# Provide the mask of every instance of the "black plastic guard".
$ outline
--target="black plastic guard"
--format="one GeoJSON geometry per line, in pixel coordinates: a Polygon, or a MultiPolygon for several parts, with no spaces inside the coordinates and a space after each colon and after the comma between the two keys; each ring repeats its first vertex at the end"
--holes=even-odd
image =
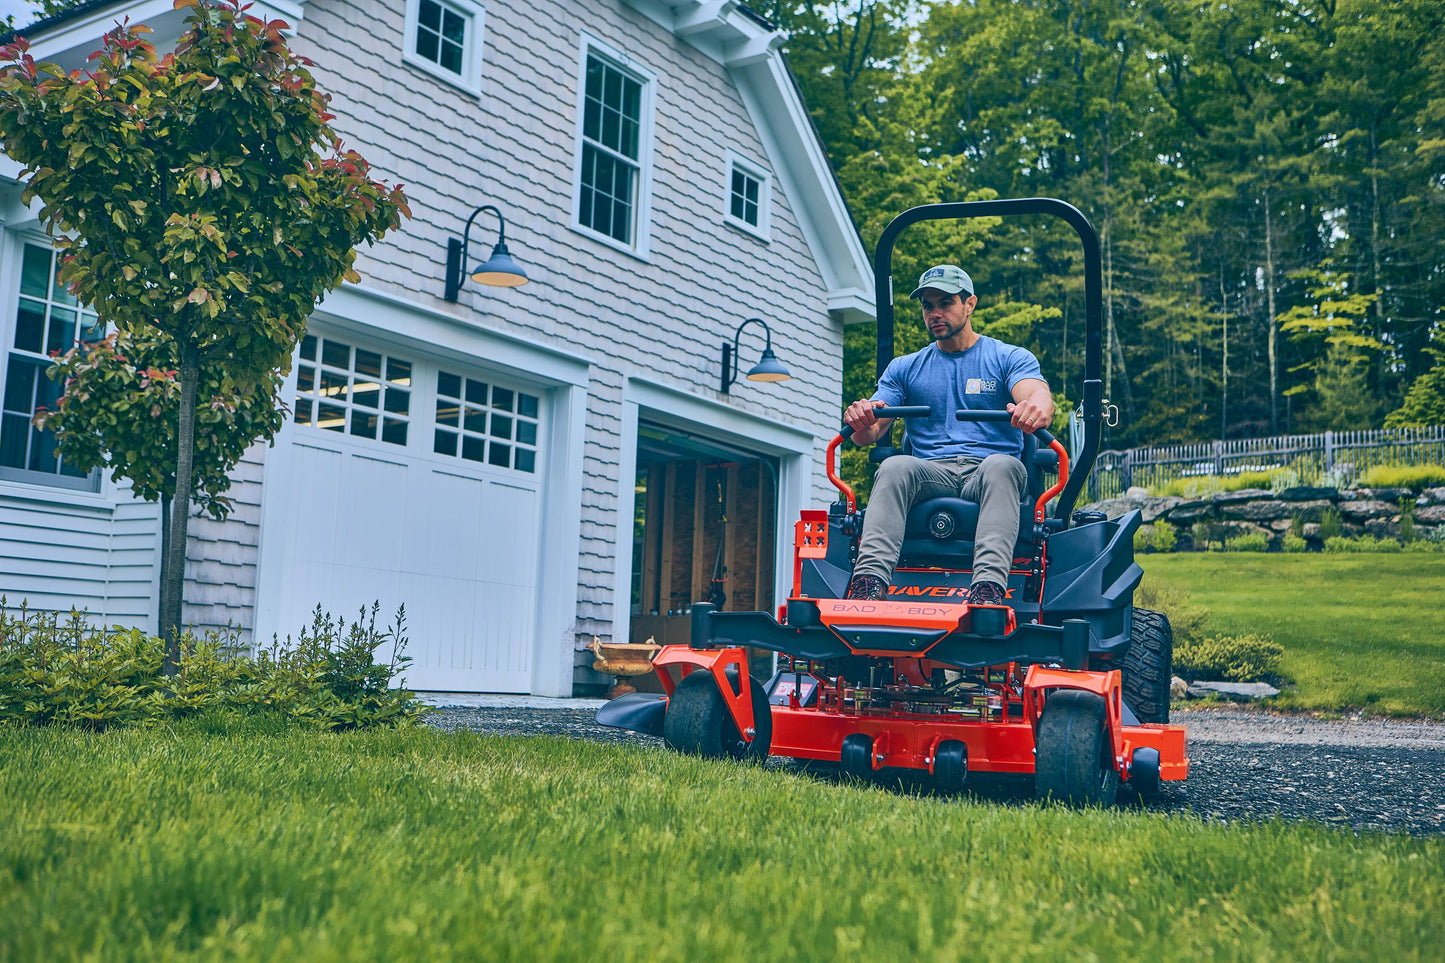
{"type": "Polygon", "coordinates": [[[634,692],[619,697],[610,701],[598,710],[596,717],[598,723],[606,726],[631,730],[647,734],[661,736],[663,732],[663,721],[668,697],[659,693],[634,692]]]}

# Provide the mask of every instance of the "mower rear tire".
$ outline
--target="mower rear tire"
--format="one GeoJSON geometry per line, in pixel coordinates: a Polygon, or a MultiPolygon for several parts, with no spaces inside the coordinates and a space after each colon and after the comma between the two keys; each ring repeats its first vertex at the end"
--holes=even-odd
{"type": "Polygon", "coordinates": [[[1141,723],[1167,723],[1169,719],[1172,673],[1172,630],[1166,615],[1161,612],[1134,607],[1131,634],[1131,642],[1122,666],[1122,692],[1124,699],[1141,723]]]}
{"type": "Polygon", "coordinates": [[[762,683],[753,678],[748,679],[754,718],[755,734],[750,742],[742,737],[710,672],[701,669],[694,671],[680,681],[669,698],[663,721],[663,735],[665,744],[676,751],[708,757],[730,756],[741,760],[761,760],[766,758],[770,749],[772,726],[770,707],[762,683]]]}
{"type": "Polygon", "coordinates": [[[1095,693],[1074,690],[1055,690],[1048,695],[1037,729],[1035,779],[1036,793],[1039,798],[1079,806],[1110,806],[1116,801],[1120,775],[1114,766],[1106,726],[1107,714],[1104,699],[1095,693]]]}

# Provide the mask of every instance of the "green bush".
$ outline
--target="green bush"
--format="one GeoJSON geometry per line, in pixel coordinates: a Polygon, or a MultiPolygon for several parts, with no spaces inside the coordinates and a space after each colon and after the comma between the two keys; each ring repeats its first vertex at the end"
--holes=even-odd
{"type": "Polygon", "coordinates": [[[1401,542],[1408,544],[1418,539],[1415,523],[1415,503],[1412,497],[1401,498],[1399,503],[1401,511],[1399,525],[1401,542]]]}
{"type": "Polygon", "coordinates": [[[161,640],[136,629],[95,627],[74,610],[65,620],[50,612],[10,611],[0,596],[0,719],[35,725],[65,724],[97,729],[126,725],[144,725],[213,708],[249,712],[273,712],[330,730],[410,723],[427,710],[408,689],[390,687],[392,678],[411,661],[405,654],[404,609],[389,631],[376,630],[377,605],[349,625],[320,611],[296,644],[277,642],[254,658],[239,651],[235,634],[182,635],[179,672],[170,678],[163,674],[164,646],[161,640]],[[395,641],[389,662],[376,663],[376,651],[388,641],[395,641]]]}
{"type": "Polygon", "coordinates": [[[1445,553],[1445,542],[1422,539],[1418,539],[1404,545],[1402,551],[1406,553],[1434,554],[1445,553]]]}
{"type": "Polygon", "coordinates": [[[1359,476],[1358,482],[1362,487],[1377,488],[1409,488],[1416,489],[1440,486],[1445,486],[1445,465],[1386,466],[1382,465],[1369,468],[1359,476]]]}
{"type": "Polygon", "coordinates": [[[1287,534],[1283,536],[1282,543],[1283,551],[1287,553],[1302,553],[1308,551],[1308,544],[1307,540],[1300,536],[1295,534],[1287,534]]]}
{"type": "Polygon", "coordinates": [[[1319,539],[1327,541],[1332,538],[1341,536],[1343,531],[1341,517],[1337,508],[1332,505],[1325,508],[1322,512],[1318,532],[1319,539]]]}
{"type": "Polygon", "coordinates": [[[1240,636],[1217,636],[1205,639],[1175,640],[1173,655],[1174,671],[1190,681],[1202,679],[1243,682],[1280,682],[1278,671],[1284,648],[1267,635],[1248,634],[1240,636]]]}
{"type": "Polygon", "coordinates": [[[1162,612],[1167,616],[1176,643],[1182,639],[1196,638],[1209,616],[1209,610],[1193,602],[1188,589],[1178,585],[1160,583],[1146,576],[1136,590],[1133,602],[1135,606],[1162,612]]]}
{"type": "Polygon", "coordinates": [[[1231,552],[1267,552],[1269,547],[1269,537],[1263,533],[1253,532],[1226,538],[1224,542],[1224,550],[1231,552]]]}
{"type": "Polygon", "coordinates": [[[1141,553],[1147,550],[1166,553],[1174,551],[1177,544],[1177,537],[1173,526],[1165,521],[1157,521],[1151,525],[1143,526],[1136,530],[1133,537],[1133,545],[1135,553],[1141,553]]]}
{"type": "Polygon", "coordinates": [[[1355,537],[1334,537],[1325,540],[1324,547],[1326,552],[1347,553],[1398,553],[1402,551],[1402,545],[1393,539],[1378,539],[1371,535],[1366,534],[1355,537]]]}

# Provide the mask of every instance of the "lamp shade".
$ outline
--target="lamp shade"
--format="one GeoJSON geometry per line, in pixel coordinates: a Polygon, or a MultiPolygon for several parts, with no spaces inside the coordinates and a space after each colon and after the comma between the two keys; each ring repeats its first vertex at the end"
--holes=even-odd
{"type": "Polygon", "coordinates": [[[470,276],[476,282],[492,286],[513,287],[525,284],[529,280],[523,268],[511,258],[504,241],[499,241],[495,246],[489,259],[474,270],[470,276]]]}
{"type": "Polygon", "coordinates": [[[791,376],[787,368],[779,362],[770,348],[765,348],[758,363],[745,376],[750,380],[766,382],[776,382],[788,380],[791,376]]]}

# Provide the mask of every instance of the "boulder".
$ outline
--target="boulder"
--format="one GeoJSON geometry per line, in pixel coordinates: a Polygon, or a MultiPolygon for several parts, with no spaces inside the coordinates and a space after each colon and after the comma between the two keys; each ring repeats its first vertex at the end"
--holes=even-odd
{"type": "Polygon", "coordinates": [[[1188,693],[1191,697],[1206,697],[1212,694],[1217,694],[1232,701],[1249,701],[1271,697],[1279,694],[1280,690],[1263,682],[1246,683],[1201,681],[1189,684],[1188,693]]]}
{"type": "Polygon", "coordinates": [[[1171,680],[1170,692],[1172,700],[1181,700],[1187,698],[1188,694],[1189,684],[1181,677],[1174,675],[1171,680]]]}
{"type": "Polygon", "coordinates": [[[1226,521],[1218,523],[1217,532],[1227,539],[1249,534],[1261,534],[1270,539],[1275,538],[1275,533],[1268,529],[1245,521],[1226,521]]]}
{"type": "Polygon", "coordinates": [[[1311,501],[1323,499],[1332,501],[1340,498],[1339,489],[1332,487],[1297,486],[1285,489],[1277,493],[1276,497],[1283,501],[1311,501]]]}
{"type": "Polygon", "coordinates": [[[1148,489],[1140,486],[1131,486],[1124,492],[1124,497],[1128,499],[1138,499],[1147,498],[1149,495],[1148,489]]]}
{"type": "Polygon", "coordinates": [[[1418,523],[1433,525],[1445,524],[1445,504],[1433,504],[1428,507],[1417,509],[1414,517],[1418,523]]]}
{"type": "Polygon", "coordinates": [[[1112,519],[1117,518],[1136,508],[1130,499],[1122,497],[1118,498],[1108,499],[1086,506],[1090,509],[1104,512],[1107,518],[1112,519]]]}
{"type": "Polygon", "coordinates": [[[1176,496],[1149,496],[1145,489],[1129,489],[1135,491],[1143,492],[1143,495],[1123,497],[1101,501],[1087,507],[1105,512],[1108,519],[1116,518],[1134,510],[1141,510],[1143,523],[1151,523],[1168,513],[1184,500],[1176,496]]]}
{"type": "Polygon", "coordinates": [[[1223,505],[1221,513],[1222,518],[1232,520],[1242,520],[1256,522],[1266,522],[1278,519],[1288,519],[1294,510],[1290,503],[1280,502],[1270,499],[1223,505]]]}
{"type": "Polygon", "coordinates": [[[1355,493],[1360,500],[1372,500],[1387,501],[1398,505],[1402,499],[1415,497],[1414,492],[1409,489],[1390,487],[1386,488],[1366,489],[1357,489],[1355,493]]]}
{"type": "Polygon", "coordinates": [[[1421,495],[1429,505],[1440,505],[1445,504],[1445,487],[1424,489],[1421,495]]]}
{"type": "Polygon", "coordinates": [[[1293,523],[1292,519],[1277,519],[1268,522],[1267,527],[1277,534],[1284,534],[1288,532],[1293,523]]]}
{"type": "Polygon", "coordinates": [[[1338,510],[1343,518],[1352,522],[1361,523],[1369,519],[1387,517],[1398,514],[1398,503],[1367,499],[1353,501],[1341,501],[1338,506],[1338,510]]]}
{"type": "Polygon", "coordinates": [[[1217,505],[1231,505],[1259,500],[1274,500],[1274,494],[1270,491],[1262,489],[1239,489],[1231,491],[1220,492],[1213,495],[1210,500],[1217,505]]]}
{"type": "Polygon", "coordinates": [[[1177,525],[1189,525],[1198,520],[1212,517],[1213,506],[1208,500],[1182,500],[1167,512],[1167,519],[1177,525]]]}

